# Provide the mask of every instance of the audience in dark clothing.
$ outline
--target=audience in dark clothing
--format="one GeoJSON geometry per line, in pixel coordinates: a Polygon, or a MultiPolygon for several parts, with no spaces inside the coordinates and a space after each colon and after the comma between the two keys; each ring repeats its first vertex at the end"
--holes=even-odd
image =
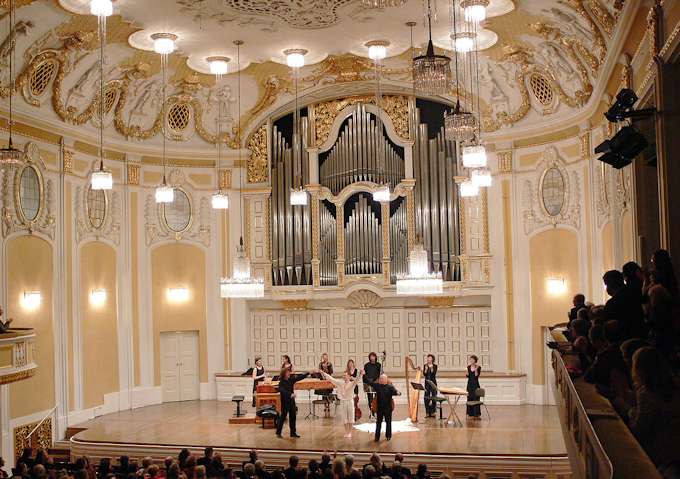
{"type": "Polygon", "coordinates": [[[604,274],[603,279],[607,292],[611,297],[606,303],[604,309],[604,313],[607,320],[613,320],[618,321],[621,326],[622,339],[626,339],[634,337],[642,337],[646,335],[644,321],[644,314],[641,302],[641,297],[631,288],[626,287],[623,274],[615,270],[610,270],[604,274]]]}

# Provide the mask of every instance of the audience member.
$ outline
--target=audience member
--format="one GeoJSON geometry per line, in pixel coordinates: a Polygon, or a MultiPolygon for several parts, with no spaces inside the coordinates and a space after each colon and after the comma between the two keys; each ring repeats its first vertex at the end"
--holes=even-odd
{"type": "Polygon", "coordinates": [[[635,261],[630,261],[623,265],[622,269],[625,285],[628,288],[631,295],[637,297],[642,303],[642,295],[644,279],[644,273],[640,266],[635,261]]]}
{"type": "Polygon", "coordinates": [[[322,473],[331,469],[332,467],[332,460],[330,455],[326,452],[324,452],[321,457],[320,468],[320,469],[322,473]]]}
{"type": "Polygon", "coordinates": [[[610,270],[604,274],[603,279],[607,292],[611,297],[606,303],[604,309],[604,314],[607,320],[613,320],[618,321],[622,330],[622,338],[625,339],[636,337],[638,338],[646,336],[644,321],[644,314],[640,300],[634,291],[625,286],[623,274],[616,270],[610,270]]]}
{"type": "Polygon", "coordinates": [[[307,477],[307,479],[320,479],[321,477],[321,469],[318,462],[313,459],[308,462],[307,477]]]}
{"type": "Polygon", "coordinates": [[[643,347],[633,354],[632,376],[635,387],[635,404],[629,412],[631,430],[663,476],[675,478],[680,477],[680,407],[680,391],[676,382],[674,381],[670,367],[661,353],[653,347],[643,347]]]}
{"type": "Polygon", "coordinates": [[[260,460],[258,460],[254,463],[255,471],[255,476],[259,479],[270,479],[271,475],[267,472],[264,461],[260,460]]]}
{"type": "Polygon", "coordinates": [[[429,473],[428,468],[426,464],[422,463],[418,465],[416,472],[416,478],[419,479],[431,479],[431,477],[429,473]]]}
{"type": "Polygon", "coordinates": [[[289,457],[289,467],[283,471],[286,479],[305,479],[306,473],[305,469],[299,467],[299,457],[294,455],[289,457]]]}
{"type": "Polygon", "coordinates": [[[202,457],[197,460],[197,465],[203,466],[207,468],[211,463],[212,462],[213,452],[213,448],[211,447],[207,447],[204,449],[204,453],[203,457],[202,457]]]}
{"type": "Polygon", "coordinates": [[[568,317],[569,321],[574,321],[577,317],[577,312],[581,309],[585,307],[585,303],[586,299],[584,295],[579,293],[574,296],[572,302],[573,306],[569,312],[568,317]]]}

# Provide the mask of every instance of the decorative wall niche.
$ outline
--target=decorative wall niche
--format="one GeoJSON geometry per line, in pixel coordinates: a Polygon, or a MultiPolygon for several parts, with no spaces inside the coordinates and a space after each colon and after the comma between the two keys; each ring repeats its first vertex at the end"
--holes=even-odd
{"type": "Polygon", "coordinates": [[[145,219],[146,242],[148,246],[158,242],[173,239],[177,241],[184,240],[197,242],[207,247],[210,245],[211,225],[211,209],[209,196],[200,194],[193,188],[181,170],[176,169],[169,172],[168,183],[175,188],[174,202],[170,204],[156,204],[153,192],[147,195],[145,206],[145,219]]]}
{"type": "Polygon", "coordinates": [[[55,207],[53,180],[45,178],[46,169],[38,147],[35,143],[27,143],[24,152],[24,163],[7,168],[3,177],[2,212],[2,232],[5,237],[16,231],[26,230],[39,232],[53,239],[55,228],[54,206],[55,207]]]}
{"type": "MultiPolygon", "coordinates": [[[[120,228],[121,216],[119,195],[117,191],[92,190],[90,186],[89,176],[86,184],[75,188],[76,241],[80,243],[85,239],[93,238],[97,240],[104,238],[117,246],[120,242],[120,228]]],[[[98,169],[98,160],[91,164],[91,171],[98,169]]]]}
{"type": "Polygon", "coordinates": [[[543,152],[542,159],[537,166],[534,180],[526,179],[522,188],[523,202],[524,232],[528,235],[535,230],[549,225],[556,226],[560,224],[573,226],[575,228],[580,228],[580,185],[578,175],[575,171],[568,171],[564,159],[560,157],[556,147],[550,146],[543,152]]]}

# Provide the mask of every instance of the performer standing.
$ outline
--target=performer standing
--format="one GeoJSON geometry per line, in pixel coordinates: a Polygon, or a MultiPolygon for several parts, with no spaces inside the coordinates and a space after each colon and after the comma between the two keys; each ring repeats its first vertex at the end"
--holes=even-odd
{"type": "MultiPolygon", "coordinates": [[[[384,419],[386,426],[386,437],[388,441],[391,439],[392,433],[393,396],[402,395],[390,382],[386,374],[381,374],[377,382],[369,381],[366,383],[371,386],[377,396],[377,416],[375,434],[375,442],[380,440],[382,422],[384,419]]],[[[366,381],[365,376],[363,381],[366,381]]]]}
{"type": "MultiPolygon", "coordinates": [[[[356,368],[355,363],[353,359],[349,359],[347,362],[345,371],[351,378],[355,378],[359,375],[359,371],[356,368]]],[[[357,396],[358,394],[358,385],[356,385],[354,389],[354,395],[357,396]]]]}
{"type": "Polygon", "coordinates": [[[281,403],[281,414],[277,426],[276,435],[281,438],[282,429],[288,415],[289,419],[290,436],[296,438],[300,437],[296,432],[296,422],[297,408],[295,400],[295,396],[294,387],[295,383],[309,376],[309,372],[301,374],[292,374],[289,368],[281,368],[278,388],[279,388],[281,403]]]}
{"type": "MultiPolygon", "coordinates": [[[[479,358],[475,355],[471,355],[468,360],[467,373],[467,390],[468,394],[467,401],[478,401],[479,398],[475,392],[480,388],[479,377],[481,373],[481,367],[477,363],[479,358]]],[[[478,404],[474,405],[466,405],[466,412],[467,416],[477,419],[481,419],[481,406],[478,404]]]]}
{"type": "Polygon", "coordinates": [[[284,354],[283,356],[282,354],[282,362],[281,369],[288,369],[291,373],[293,370],[293,366],[291,360],[289,356],[284,354]]]}
{"type": "Polygon", "coordinates": [[[436,388],[430,385],[430,382],[436,386],[437,382],[436,376],[438,367],[435,363],[435,356],[429,353],[426,358],[426,363],[423,369],[423,373],[425,380],[425,387],[424,400],[426,413],[426,417],[435,417],[436,413],[436,403],[432,398],[436,396],[436,388]]]}
{"type": "Polygon", "coordinates": [[[352,426],[355,421],[355,415],[353,399],[354,395],[354,389],[357,385],[361,375],[357,374],[353,379],[346,370],[343,375],[343,380],[337,380],[327,373],[322,371],[322,374],[324,378],[334,383],[337,387],[337,395],[340,400],[340,407],[345,429],[345,438],[352,438],[352,426]]]}
{"type": "Polygon", "coordinates": [[[253,383],[253,395],[252,406],[255,407],[256,405],[256,397],[257,385],[262,382],[266,379],[266,374],[265,370],[263,366],[261,357],[255,357],[255,366],[252,373],[253,383]]]}
{"type": "Polygon", "coordinates": [[[373,412],[370,407],[373,398],[376,393],[371,389],[370,382],[376,382],[382,372],[382,366],[377,360],[377,355],[375,352],[371,352],[368,357],[369,361],[364,366],[364,376],[363,381],[364,385],[364,389],[366,393],[370,412],[369,419],[374,418],[373,412]]]}
{"type": "MultiPolygon", "coordinates": [[[[322,377],[322,374],[325,373],[331,375],[333,374],[333,365],[329,360],[328,353],[323,353],[321,357],[321,361],[318,368],[321,373],[319,376],[322,377]]],[[[329,397],[333,390],[323,389],[325,390],[315,390],[315,394],[322,396],[324,403],[324,416],[330,416],[330,404],[329,397]]]]}

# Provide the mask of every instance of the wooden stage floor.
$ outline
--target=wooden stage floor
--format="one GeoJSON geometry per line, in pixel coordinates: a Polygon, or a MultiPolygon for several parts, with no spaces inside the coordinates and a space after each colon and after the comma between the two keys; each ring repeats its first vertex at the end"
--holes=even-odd
{"type": "MultiPolygon", "coordinates": [[[[307,412],[307,404],[299,402],[298,432],[302,437],[298,439],[289,438],[287,424],[282,438],[277,438],[273,429],[263,430],[259,425],[249,424],[239,425],[227,424],[234,411],[233,403],[212,401],[188,401],[150,406],[102,416],[75,426],[87,429],[73,436],[72,444],[77,452],[79,443],[85,453],[90,447],[106,443],[114,450],[116,445],[159,446],[167,448],[168,452],[180,447],[201,448],[208,445],[218,448],[299,451],[353,451],[361,453],[380,452],[430,455],[519,456],[566,456],[566,450],[556,407],[527,405],[515,406],[489,406],[491,421],[487,420],[485,410],[481,421],[464,420],[464,406],[458,406],[458,413],[463,420],[463,427],[454,427],[436,419],[424,419],[422,407],[416,431],[394,433],[391,441],[374,442],[372,433],[355,430],[352,440],[343,438],[344,430],[338,418],[303,419],[307,412]]],[[[406,417],[406,405],[398,405],[394,415],[395,421],[406,417]]]]}

